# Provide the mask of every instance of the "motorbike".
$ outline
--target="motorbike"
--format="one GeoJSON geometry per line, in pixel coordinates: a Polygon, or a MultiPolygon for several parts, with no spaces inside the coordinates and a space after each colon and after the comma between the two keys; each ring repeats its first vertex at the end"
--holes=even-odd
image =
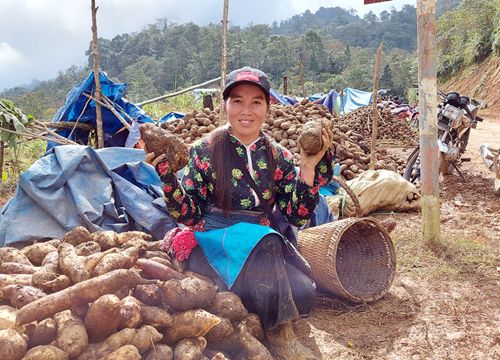
{"type": "Polygon", "coordinates": [[[385,108],[389,110],[391,114],[395,115],[398,119],[405,120],[413,127],[418,128],[419,111],[418,106],[412,106],[409,104],[402,102],[398,99],[396,100],[391,99],[382,101],[379,105],[381,108],[385,108]]]}
{"type": "MultiPolygon", "coordinates": [[[[479,103],[466,96],[461,95],[457,92],[444,93],[439,90],[438,94],[441,100],[438,106],[438,137],[437,141],[439,150],[439,170],[440,174],[447,175],[456,170],[462,179],[465,179],[460,169],[462,163],[471,160],[463,156],[467,146],[471,129],[476,128],[478,122],[484,121],[478,115],[479,103]]],[[[409,155],[403,177],[413,183],[420,183],[420,147],[418,147],[409,155]]]]}
{"type": "Polygon", "coordinates": [[[480,154],[489,170],[495,173],[495,178],[494,183],[493,190],[496,195],[500,196],[500,148],[495,148],[486,144],[480,145],[480,154]]]}

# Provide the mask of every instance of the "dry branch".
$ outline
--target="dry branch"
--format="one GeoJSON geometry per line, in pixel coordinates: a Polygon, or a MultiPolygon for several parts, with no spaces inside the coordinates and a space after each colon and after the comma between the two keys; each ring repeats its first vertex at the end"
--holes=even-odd
{"type": "Polygon", "coordinates": [[[31,138],[37,138],[42,140],[54,142],[62,145],[66,145],[71,144],[75,145],[78,144],[68,139],[64,138],[65,139],[64,141],[56,138],[53,138],[39,134],[34,133],[26,131],[27,132],[22,133],[0,127],[0,131],[11,133],[17,135],[26,137],[31,138]]]}
{"type": "Polygon", "coordinates": [[[131,125],[124,119],[122,115],[118,113],[114,107],[92,96],[85,93],[83,93],[83,95],[91,99],[97,104],[106,108],[112,112],[128,130],[129,129],[131,128],[131,125]]]}

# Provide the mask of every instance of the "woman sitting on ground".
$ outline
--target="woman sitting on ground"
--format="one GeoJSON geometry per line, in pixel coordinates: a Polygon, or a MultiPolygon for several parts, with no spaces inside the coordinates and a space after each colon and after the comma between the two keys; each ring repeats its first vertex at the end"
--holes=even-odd
{"type": "Polygon", "coordinates": [[[315,296],[315,284],[311,279],[297,251],[278,231],[269,225],[275,224],[269,210],[276,206],[291,225],[299,227],[305,224],[311,216],[319,200],[318,188],[331,181],[333,173],[333,155],[329,149],[332,138],[331,131],[323,130],[323,148],[317,155],[309,155],[301,150],[300,171],[297,176],[291,153],[264,134],[261,129],[270,111],[270,85],[267,75],[260,70],[244,67],[230,73],[223,91],[224,109],[229,124],[214,131],[206,137],[192,144],[187,165],[181,183],[162,156],[155,158],[153,153],[147,155],[146,160],[154,165],[164,184],[165,199],[169,213],[179,223],[197,226],[196,239],[199,245],[194,248],[187,261],[190,270],[213,278],[222,289],[228,289],[240,296],[247,309],[258,314],[277,355],[289,359],[305,359],[314,358],[308,349],[303,346],[293,332],[292,321],[311,311],[315,296]]]}

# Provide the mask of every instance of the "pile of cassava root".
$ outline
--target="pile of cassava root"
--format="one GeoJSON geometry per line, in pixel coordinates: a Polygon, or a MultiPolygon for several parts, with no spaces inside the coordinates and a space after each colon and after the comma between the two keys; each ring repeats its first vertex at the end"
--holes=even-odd
{"type": "MultiPolygon", "coordinates": [[[[348,180],[355,178],[358,174],[368,169],[370,160],[370,138],[356,132],[346,125],[338,125],[338,121],[328,111],[325,107],[312,103],[306,99],[292,106],[272,105],[270,114],[263,126],[263,131],[279,143],[291,151],[294,157],[296,165],[300,165],[300,151],[298,141],[303,125],[308,122],[333,122],[333,142],[332,146],[336,157],[341,165],[341,175],[348,180]]],[[[185,143],[189,144],[210,132],[220,125],[218,107],[213,111],[208,109],[196,110],[187,114],[184,118],[163,123],[162,127],[179,136],[185,143]]],[[[386,152],[382,151],[377,154],[376,169],[387,169],[400,172],[404,171],[404,160],[388,156],[386,152]]]]}
{"type": "Polygon", "coordinates": [[[151,236],[142,232],[132,231],[118,234],[112,231],[88,232],[84,227],[77,227],[65,234],[64,238],[41,242],[19,249],[12,247],[0,248],[0,359],[7,360],[34,359],[125,360],[145,359],[149,360],[262,359],[273,359],[269,351],[263,344],[265,335],[258,317],[248,312],[234,293],[220,290],[211,280],[195,273],[185,271],[180,263],[161,250],[161,241],[151,241],[151,236]]]}
{"type": "MultiPolygon", "coordinates": [[[[404,119],[400,119],[391,113],[389,109],[379,107],[378,110],[379,117],[377,122],[378,126],[378,139],[381,141],[391,142],[415,146],[418,144],[418,133],[410,127],[409,123],[404,119]]],[[[364,136],[365,138],[370,139],[371,135],[371,120],[373,115],[371,106],[365,106],[343,116],[339,119],[339,123],[347,126],[352,130],[364,136]]]]}

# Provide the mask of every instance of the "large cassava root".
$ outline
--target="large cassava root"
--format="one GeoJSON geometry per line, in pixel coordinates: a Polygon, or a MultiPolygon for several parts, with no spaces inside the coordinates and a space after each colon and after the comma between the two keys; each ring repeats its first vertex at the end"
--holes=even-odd
{"type": "Polygon", "coordinates": [[[166,160],[171,166],[173,171],[178,171],[186,165],[188,160],[188,148],[179,138],[158,126],[148,123],[140,125],[141,138],[145,143],[149,152],[154,152],[157,157],[163,154],[166,156],[166,160]]]}
{"type": "Polygon", "coordinates": [[[50,294],[23,307],[18,311],[16,319],[16,324],[25,324],[37,320],[42,320],[58,312],[69,309],[74,306],[92,302],[104,294],[112,293],[122,288],[132,288],[137,285],[146,282],[136,272],[129,270],[119,269],[92,279],[86,280],[72,286],[70,288],[64,289],[56,293],[50,294]]]}

